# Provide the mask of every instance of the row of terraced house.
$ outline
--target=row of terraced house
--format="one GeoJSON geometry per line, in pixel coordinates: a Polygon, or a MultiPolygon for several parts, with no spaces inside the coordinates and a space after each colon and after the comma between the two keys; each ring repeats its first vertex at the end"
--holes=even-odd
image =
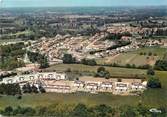
{"type": "Polygon", "coordinates": [[[42,86],[46,91],[47,92],[68,93],[72,93],[80,91],[81,92],[89,92],[94,93],[103,92],[107,92],[115,94],[128,94],[133,91],[143,91],[147,88],[146,87],[147,82],[140,79],[122,79],[119,82],[117,78],[104,79],[106,78],[87,77],[89,76],[80,77],[78,80],[68,80],[68,78],[65,73],[48,72],[44,72],[42,73],[38,73],[22,75],[15,76],[13,77],[5,78],[0,82],[3,83],[7,84],[14,83],[19,83],[21,87],[25,84],[28,83],[36,85],[37,87],[42,86]]]}

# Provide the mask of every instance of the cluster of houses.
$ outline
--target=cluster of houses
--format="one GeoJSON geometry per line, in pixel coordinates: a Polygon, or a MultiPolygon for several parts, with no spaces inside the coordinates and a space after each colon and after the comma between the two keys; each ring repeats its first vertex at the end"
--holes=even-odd
{"type": "Polygon", "coordinates": [[[66,75],[61,73],[51,72],[45,72],[47,73],[43,72],[45,73],[40,73],[28,74],[20,75],[9,77],[3,78],[3,79],[0,83],[9,84],[19,83],[19,84],[35,81],[41,79],[41,80],[44,79],[60,80],[64,80],[66,79],[66,75]]]}
{"type": "Polygon", "coordinates": [[[107,79],[101,78],[89,77],[85,76],[87,77],[81,77],[80,76],[79,81],[75,81],[74,84],[76,87],[77,85],[77,91],[85,91],[93,93],[102,92],[110,92],[114,94],[128,94],[133,91],[142,91],[146,89],[147,82],[145,81],[140,80],[142,79],[121,79],[121,81],[117,81],[119,80],[117,78],[113,78],[107,79]]]}
{"type": "Polygon", "coordinates": [[[10,84],[13,83],[19,83],[21,87],[25,84],[28,83],[32,84],[38,87],[41,86],[45,89],[46,92],[66,93],[72,93],[80,91],[81,92],[87,92],[94,93],[103,92],[107,92],[115,94],[127,94],[127,95],[134,91],[144,91],[146,88],[147,82],[140,79],[121,79],[121,81],[118,81],[118,79],[114,78],[107,79],[103,78],[90,77],[86,76],[85,77],[81,77],[77,80],[68,80],[67,76],[63,73],[49,72],[42,72],[44,73],[39,73],[23,75],[13,76],[15,77],[3,78],[3,79],[0,83],[10,84]]]}

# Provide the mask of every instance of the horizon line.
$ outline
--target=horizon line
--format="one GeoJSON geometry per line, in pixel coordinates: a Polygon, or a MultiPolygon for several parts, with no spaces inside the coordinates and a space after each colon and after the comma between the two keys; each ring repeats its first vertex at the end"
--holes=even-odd
{"type": "Polygon", "coordinates": [[[72,8],[83,7],[87,8],[85,7],[95,7],[93,8],[100,7],[104,7],[102,8],[107,7],[105,8],[112,7],[167,7],[167,5],[122,5],[118,6],[120,5],[116,6],[117,5],[111,6],[3,6],[1,3],[0,7],[3,8],[72,8]]]}

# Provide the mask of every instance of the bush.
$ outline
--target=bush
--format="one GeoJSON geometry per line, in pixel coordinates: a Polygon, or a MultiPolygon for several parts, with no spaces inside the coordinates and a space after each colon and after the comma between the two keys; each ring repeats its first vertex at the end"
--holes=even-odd
{"type": "Polygon", "coordinates": [[[105,71],[105,68],[103,67],[99,67],[97,70],[97,72],[101,72],[105,71]]]}
{"type": "Polygon", "coordinates": [[[18,100],[22,99],[22,96],[20,95],[18,96],[17,97],[18,100]]]}
{"type": "Polygon", "coordinates": [[[147,87],[152,88],[161,88],[161,83],[158,78],[154,77],[150,77],[147,84],[147,87]]]}
{"type": "Polygon", "coordinates": [[[81,104],[79,104],[74,108],[73,113],[74,117],[88,117],[88,110],[86,106],[87,105],[81,104]]]}
{"type": "Polygon", "coordinates": [[[100,67],[97,69],[97,73],[94,75],[97,77],[105,77],[106,79],[110,78],[110,74],[109,71],[107,71],[104,67],[100,67]]]}
{"type": "Polygon", "coordinates": [[[96,59],[82,59],[81,62],[81,64],[93,66],[97,65],[96,61],[94,60],[96,59]]]}
{"type": "Polygon", "coordinates": [[[151,68],[147,70],[147,75],[155,75],[155,71],[151,68]]]}
{"type": "Polygon", "coordinates": [[[66,68],[68,69],[64,72],[71,72],[71,68],[66,68]]]}
{"type": "Polygon", "coordinates": [[[0,84],[0,94],[7,95],[12,95],[21,94],[21,90],[19,84],[0,84]]]}
{"type": "Polygon", "coordinates": [[[140,52],[140,55],[143,55],[143,52],[140,52]]]}
{"type": "Polygon", "coordinates": [[[9,107],[6,107],[3,113],[5,114],[3,115],[12,115],[13,112],[13,108],[11,106],[7,106],[9,107]]]}
{"type": "Polygon", "coordinates": [[[157,56],[156,52],[155,54],[154,52],[154,56],[157,56]]]}
{"type": "Polygon", "coordinates": [[[116,81],[121,82],[122,82],[122,78],[121,80],[120,78],[116,81]]]}
{"type": "Polygon", "coordinates": [[[149,51],[148,56],[152,56],[152,52],[150,52],[149,51]]]}
{"type": "Polygon", "coordinates": [[[157,60],[155,64],[154,69],[164,71],[162,70],[167,71],[167,61],[165,60],[157,60]]]}
{"type": "Polygon", "coordinates": [[[73,55],[69,54],[64,54],[63,58],[61,59],[63,59],[63,63],[67,64],[71,64],[76,62],[75,58],[71,56],[73,55]]]}
{"type": "Polygon", "coordinates": [[[140,66],[137,68],[142,69],[150,69],[152,67],[148,64],[140,66]]]}

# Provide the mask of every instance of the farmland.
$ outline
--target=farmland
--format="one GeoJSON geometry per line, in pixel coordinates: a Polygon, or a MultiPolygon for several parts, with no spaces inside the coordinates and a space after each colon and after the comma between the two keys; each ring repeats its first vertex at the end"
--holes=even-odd
{"type": "Polygon", "coordinates": [[[115,56],[103,58],[101,59],[97,59],[97,63],[100,64],[107,64],[116,63],[120,65],[124,65],[123,66],[127,64],[133,64],[137,66],[149,64],[150,65],[154,65],[156,61],[157,60],[162,59],[164,56],[166,52],[166,49],[164,48],[150,47],[148,48],[143,48],[136,50],[125,53],[121,53],[115,56]]]}

